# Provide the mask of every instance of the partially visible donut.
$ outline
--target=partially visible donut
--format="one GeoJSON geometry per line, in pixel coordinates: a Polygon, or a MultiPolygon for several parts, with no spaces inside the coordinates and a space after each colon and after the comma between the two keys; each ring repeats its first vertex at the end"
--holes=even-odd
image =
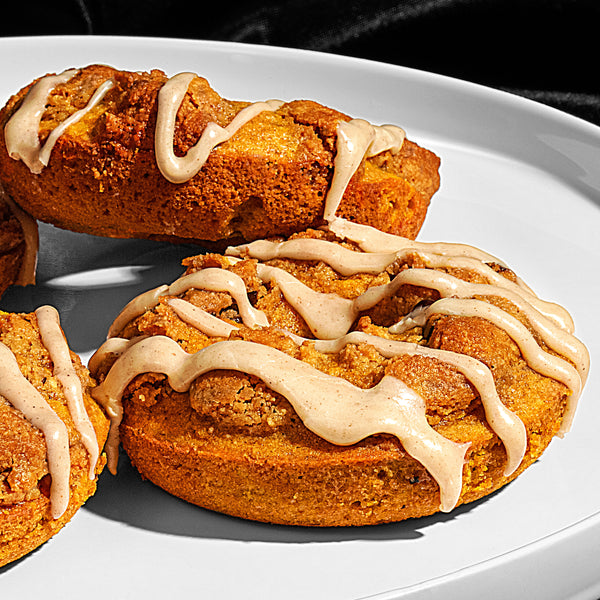
{"type": "Polygon", "coordinates": [[[45,542],[60,530],[95,491],[97,478],[107,461],[101,452],[108,432],[108,418],[90,395],[94,383],[76,355],[70,352],[60,326],[56,310],[47,305],[30,314],[0,313],[0,567],[22,557],[45,542]]]}
{"type": "Polygon", "coordinates": [[[4,192],[0,186],[0,297],[12,285],[27,285],[35,283],[35,272],[37,260],[38,238],[37,223],[18,207],[14,203],[4,192]]]}
{"type": "Polygon", "coordinates": [[[422,225],[431,198],[439,186],[439,157],[405,138],[403,130],[393,126],[374,126],[311,101],[274,101],[250,103],[223,99],[204,79],[185,72],[170,78],[158,69],[147,73],[121,71],[100,64],[40,78],[13,96],[0,113],[0,181],[19,206],[36,218],[70,230],[105,236],[221,242],[234,239],[249,240],[276,235],[286,235],[322,224],[328,212],[414,239],[422,225]]]}

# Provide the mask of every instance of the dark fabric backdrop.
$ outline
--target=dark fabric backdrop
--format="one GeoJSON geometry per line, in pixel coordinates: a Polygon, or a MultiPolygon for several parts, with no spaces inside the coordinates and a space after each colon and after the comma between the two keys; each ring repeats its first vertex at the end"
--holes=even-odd
{"type": "Polygon", "coordinates": [[[184,0],[56,0],[43,2],[11,3],[14,17],[2,19],[0,35],[84,34],[95,35],[140,35],[238,41],[309,49],[368,58],[449,75],[513,92],[548,104],[600,125],[600,78],[597,65],[600,18],[600,0],[287,0],[276,2],[253,0],[228,0],[222,3],[184,0]]]}

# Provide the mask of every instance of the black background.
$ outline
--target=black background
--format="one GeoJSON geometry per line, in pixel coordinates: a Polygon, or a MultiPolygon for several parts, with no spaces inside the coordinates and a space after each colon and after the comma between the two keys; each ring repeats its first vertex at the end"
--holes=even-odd
{"type": "Polygon", "coordinates": [[[44,2],[11,3],[12,16],[3,18],[0,23],[0,36],[64,34],[153,36],[246,42],[316,50],[373,59],[444,74],[502,89],[540,101],[600,125],[600,77],[598,68],[600,16],[600,2],[595,0],[290,0],[275,2],[230,0],[226,2],[174,0],[57,0],[44,2]]]}

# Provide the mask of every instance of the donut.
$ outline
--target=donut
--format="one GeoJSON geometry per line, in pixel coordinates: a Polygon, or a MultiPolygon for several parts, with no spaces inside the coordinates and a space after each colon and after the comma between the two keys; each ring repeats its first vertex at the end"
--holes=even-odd
{"type": "Polygon", "coordinates": [[[109,420],[89,393],[95,383],[77,356],[70,351],[61,328],[57,310],[50,306],[42,306],[32,313],[23,314],[0,312],[0,567],[18,559],[40,546],[64,527],[88,498],[95,492],[97,479],[106,462],[102,449],[109,430],[109,420]]]}
{"type": "Polygon", "coordinates": [[[226,100],[210,87],[206,79],[187,72],[168,77],[163,71],[129,72],[102,65],[91,65],[41,77],[14,95],[0,112],[0,182],[17,204],[34,218],[69,230],[116,238],[141,238],[223,244],[290,234],[323,224],[323,215],[334,214],[396,234],[414,239],[423,224],[431,197],[439,187],[439,157],[406,138],[404,130],[394,125],[374,125],[309,100],[247,102],[226,100]]]}
{"type": "Polygon", "coordinates": [[[38,230],[36,221],[17,207],[0,186],[0,297],[12,285],[27,285],[34,284],[37,260],[38,242],[38,230]]]}
{"type": "Polygon", "coordinates": [[[514,479],[540,457],[554,436],[563,436],[570,428],[589,367],[589,353],[573,333],[573,321],[566,309],[540,298],[501,260],[469,245],[416,242],[335,217],[326,228],[229,247],[224,254],[210,253],[187,258],[183,277],[131,299],[113,322],[106,341],[88,363],[99,384],[91,393],[112,417],[107,451],[109,468],[114,471],[120,442],[141,475],[172,494],[204,508],[262,522],[306,526],[372,525],[445,512],[486,496],[514,479]]]}

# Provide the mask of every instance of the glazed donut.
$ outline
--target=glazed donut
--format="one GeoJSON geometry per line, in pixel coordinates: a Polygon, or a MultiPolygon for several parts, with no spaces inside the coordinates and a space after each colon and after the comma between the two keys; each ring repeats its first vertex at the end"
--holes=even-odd
{"type": "Polygon", "coordinates": [[[108,433],[109,420],[89,394],[94,383],[76,355],[70,351],[60,326],[57,310],[44,305],[31,314],[0,313],[0,567],[20,558],[45,542],[60,530],[95,491],[97,479],[107,459],[101,452],[108,433]]]}
{"type": "Polygon", "coordinates": [[[33,217],[70,230],[104,236],[216,242],[227,240],[250,240],[277,235],[289,235],[321,224],[330,213],[413,239],[423,223],[431,197],[439,187],[439,158],[406,138],[403,130],[392,125],[376,126],[311,101],[282,102],[273,100],[252,103],[226,100],[217,94],[205,79],[185,72],[170,78],[158,69],[147,73],[119,71],[108,66],[94,65],[42,77],[13,96],[0,113],[0,181],[15,202],[33,217]]]}
{"type": "Polygon", "coordinates": [[[115,470],[119,440],[141,475],[173,494],[202,507],[257,521],[308,526],[370,525],[432,514],[481,498],[511,481],[539,458],[553,437],[568,432],[589,367],[588,351],[573,335],[573,322],[564,308],[538,298],[502,261],[467,245],[415,242],[335,218],[326,230],[311,230],[286,239],[262,240],[228,249],[226,254],[209,254],[187,258],[185,276],[134,298],[114,321],[105,344],[93,356],[88,367],[100,382],[93,395],[113,417],[108,447],[110,469],[115,470]]]}

